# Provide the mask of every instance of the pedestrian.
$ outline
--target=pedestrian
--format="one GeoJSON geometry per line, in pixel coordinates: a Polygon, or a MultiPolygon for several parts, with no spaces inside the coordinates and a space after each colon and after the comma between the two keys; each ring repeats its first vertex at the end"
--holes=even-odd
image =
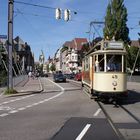
{"type": "Polygon", "coordinates": [[[33,72],[29,71],[28,76],[30,79],[32,77],[32,73],[33,72]]]}

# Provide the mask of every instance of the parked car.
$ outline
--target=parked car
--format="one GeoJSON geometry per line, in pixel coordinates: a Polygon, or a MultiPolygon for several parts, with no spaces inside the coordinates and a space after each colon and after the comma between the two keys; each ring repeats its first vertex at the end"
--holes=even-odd
{"type": "Polygon", "coordinates": [[[55,73],[53,77],[54,81],[55,82],[66,82],[66,76],[64,74],[60,73],[56,73],[56,75],[55,73]]]}
{"type": "Polygon", "coordinates": [[[76,74],[74,78],[76,81],[81,81],[82,79],[82,73],[80,72],[76,74]]]}
{"type": "Polygon", "coordinates": [[[69,74],[63,74],[67,77],[66,78],[70,79],[74,79],[75,75],[76,74],[71,73],[69,74]]]}

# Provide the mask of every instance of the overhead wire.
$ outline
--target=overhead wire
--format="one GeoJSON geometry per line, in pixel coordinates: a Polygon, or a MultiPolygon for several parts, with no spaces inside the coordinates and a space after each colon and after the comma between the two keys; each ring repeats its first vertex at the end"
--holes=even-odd
{"type": "Polygon", "coordinates": [[[38,7],[42,8],[53,9],[53,10],[56,9],[56,8],[42,5],[30,3],[18,1],[14,1],[15,3],[22,4],[30,6],[38,7]]]}
{"type": "MultiPolygon", "coordinates": [[[[31,3],[27,2],[29,3],[25,2],[17,1],[16,0],[13,2],[20,4],[31,6],[37,7],[50,9],[55,10],[57,8],[55,7],[47,6],[36,4],[31,3]]],[[[70,11],[73,12],[75,14],[77,14],[77,12],[73,10],[70,11]]],[[[61,10],[65,11],[62,9],[61,9],[61,10]]]]}
{"type": "MultiPolygon", "coordinates": [[[[14,18],[18,16],[18,14],[17,12],[14,16],[14,18]]],[[[26,9],[25,8],[25,7],[26,6],[22,7],[22,10],[26,9]]],[[[29,1],[31,2],[32,0],[29,1]]]]}
{"type": "MultiPolygon", "coordinates": [[[[30,21],[25,15],[26,15],[25,13],[18,9],[16,9],[17,11],[15,11],[22,15],[23,18],[26,21],[26,23],[28,23],[30,25],[30,27],[32,27],[33,31],[34,31],[37,38],[39,36],[42,38],[43,42],[41,43],[42,46],[43,47],[42,49],[44,50],[43,48],[44,48],[44,44],[46,44],[45,40],[46,40],[46,37],[42,34],[39,31],[37,28],[34,27],[34,25],[30,21]],[[43,42],[44,42],[44,43],[43,42]]],[[[50,48],[49,45],[47,45],[45,47],[47,46],[47,49],[50,50],[50,48]]],[[[32,16],[40,16],[40,15],[34,15],[33,13],[32,16]]],[[[47,17],[47,16],[43,15],[43,18],[44,16],[47,17]]],[[[29,13],[27,15],[30,14],[29,13]]]]}

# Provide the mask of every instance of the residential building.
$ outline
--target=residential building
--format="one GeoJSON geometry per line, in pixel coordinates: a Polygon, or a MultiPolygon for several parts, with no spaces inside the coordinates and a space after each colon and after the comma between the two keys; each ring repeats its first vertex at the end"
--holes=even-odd
{"type": "Polygon", "coordinates": [[[14,46],[16,47],[14,47],[17,53],[17,61],[21,66],[23,72],[27,71],[25,72],[33,71],[34,69],[34,55],[31,51],[31,49],[30,45],[27,44],[27,42],[25,42],[18,36],[13,40],[15,41],[14,46]]]}
{"type": "Polygon", "coordinates": [[[59,48],[56,52],[55,54],[54,61],[56,69],[56,71],[61,70],[62,70],[62,61],[61,48],[59,48]]]}
{"type": "Polygon", "coordinates": [[[131,42],[131,46],[138,47],[140,47],[140,42],[137,40],[132,40],[131,42]]]}
{"type": "Polygon", "coordinates": [[[80,71],[82,67],[82,63],[80,51],[81,51],[83,44],[87,43],[88,42],[86,38],[75,38],[71,41],[66,41],[63,45],[63,47],[67,47],[67,48],[62,54],[63,57],[62,62],[63,60],[62,64],[62,68],[66,68],[64,69],[66,73],[72,73],[72,72],[76,73],[80,71]],[[65,57],[65,61],[64,59],[65,57]]]}

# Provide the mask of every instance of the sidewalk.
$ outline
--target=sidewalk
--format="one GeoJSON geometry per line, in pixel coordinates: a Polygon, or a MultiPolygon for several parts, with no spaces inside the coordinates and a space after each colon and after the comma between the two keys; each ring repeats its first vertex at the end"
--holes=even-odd
{"type": "Polygon", "coordinates": [[[140,92],[140,82],[127,82],[127,89],[129,90],[133,90],[139,92],[140,92]]]}
{"type": "MultiPolygon", "coordinates": [[[[20,83],[16,86],[14,88],[18,93],[10,95],[5,95],[8,97],[18,96],[27,95],[35,93],[39,93],[43,91],[43,87],[42,86],[39,77],[38,79],[36,78],[32,79],[34,78],[29,78],[29,79],[20,83]]],[[[3,90],[4,92],[4,90],[0,88],[0,89],[1,94],[3,90]]]]}

